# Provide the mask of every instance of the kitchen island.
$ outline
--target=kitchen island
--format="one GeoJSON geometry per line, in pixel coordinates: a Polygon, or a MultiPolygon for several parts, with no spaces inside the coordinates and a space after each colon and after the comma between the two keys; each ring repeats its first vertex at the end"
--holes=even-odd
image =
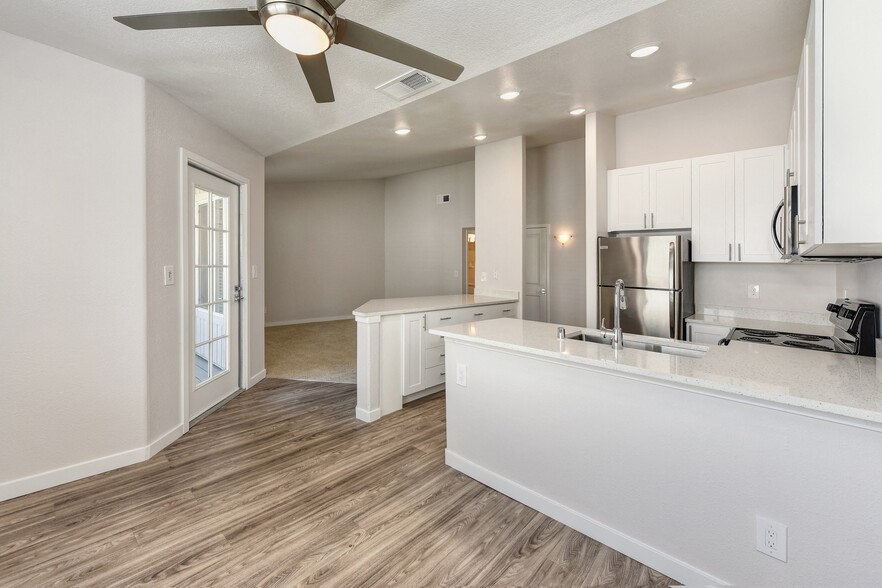
{"type": "MultiPolygon", "coordinates": [[[[882,575],[882,504],[876,497],[882,481],[882,365],[878,359],[733,342],[727,347],[706,347],[698,358],[626,348],[616,352],[607,345],[557,338],[557,326],[525,321],[491,321],[430,330],[446,339],[447,371],[458,375],[447,387],[448,465],[688,585],[868,585],[882,575]],[[788,545],[773,552],[787,563],[757,551],[757,515],[788,526],[788,545]]],[[[568,326],[567,336],[583,330],[568,326]]]]}
{"type": "Polygon", "coordinates": [[[442,338],[428,333],[428,329],[437,326],[516,316],[518,311],[518,292],[495,292],[490,295],[470,295],[462,294],[371,300],[353,311],[357,325],[357,398],[356,417],[369,423],[402,408],[403,404],[443,389],[445,380],[444,359],[444,342],[442,338]]]}

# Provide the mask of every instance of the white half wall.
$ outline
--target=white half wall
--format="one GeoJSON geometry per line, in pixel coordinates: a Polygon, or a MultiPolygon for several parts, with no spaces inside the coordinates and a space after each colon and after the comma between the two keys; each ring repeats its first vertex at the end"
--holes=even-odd
{"type": "Polygon", "coordinates": [[[147,326],[149,425],[150,440],[156,439],[185,421],[181,413],[181,289],[183,280],[170,287],[163,285],[163,265],[174,265],[180,268],[181,234],[181,148],[185,149],[248,180],[247,220],[248,224],[248,263],[256,269],[256,278],[246,266],[241,277],[248,308],[249,372],[244,379],[246,387],[260,380],[265,367],[264,326],[264,160],[262,156],[155,86],[146,84],[147,148],[146,152],[147,188],[146,224],[147,230],[146,284],[149,320],[147,326]]]}
{"type": "Polygon", "coordinates": [[[0,315],[3,334],[0,344],[0,499],[41,487],[39,479],[11,488],[3,484],[54,471],[53,484],[80,477],[64,468],[108,458],[116,465],[135,462],[148,441],[146,408],[147,311],[144,263],[146,253],[145,224],[145,132],[143,79],[0,31],[0,176],[3,182],[0,222],[0,273],[5,279],[0,315]]]}
{"type": "Polygon", "coordinates": [[[526,150],[526,225],[549,224],[551,228],[549,248],[550,254],[550,278],[549,291],[551,311],[548,322],[572,325],[586,325],[585,290],[586,286],[585,207],[585,140],[579,139],[526,150]],[[563,247],[551,236],[561,234],[573,235],[573,239],[563,247]]]}
{"type": "Polygon", "coordinates": [[[388,178],[385,183],[385,296],[389,298],[462,293],[462,277],[454,272],[462,272],[462,228],[475,226],[475,168],[474,161],[388,178]],[[440,205],[436,203],[436,195],[450,194],[450,203],[440,205]]]}
{"type": "Polygon", "coordinates": [[[791,108],[795,90],[795,77],[791,76],[623,115],[616,117],[616,167],[626,167],[783,144],[787,142],[791,108]]]}
{"type": "Polygon", "coordinates": [[[523,293],[523,245],[525,229],[525,138],[520,136],[509,139],[476,147],[475,170],[475,223],[477,244],[476,251],[476,291],[503,290],[523,293]],[[486,273],[486,281],[481,280],[486,273]]]}
{"type": "Polygon", "coordinates": [[[267,323],[284,323],[330,317],[351,316],[351,311],[369,300],[384,297],[384,183],[381,179],[361,181],[267,184],[266,221],[267,297],[267,323]]]}

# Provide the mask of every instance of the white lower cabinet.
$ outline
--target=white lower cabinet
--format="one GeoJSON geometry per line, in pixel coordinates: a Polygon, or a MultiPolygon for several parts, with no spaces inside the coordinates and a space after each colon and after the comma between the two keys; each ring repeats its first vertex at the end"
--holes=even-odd
{"type": "Polygon", "coordinates": [[[699,323],[687,323],[687,341],[694,343],[712,346],[718,344],[720,340],[726,337],[731,329],[729,327],[699,323]]]}
{"type": "Polygon", "coordinates": [[[443,337],[431,334],[427,330],[438,327],[477,321],[516,316],[517,305],[513,303],[455,308],[421,313],[406,314],[402,316],[402,395],[407,396],[427,389],[445,383],[445,349],[443,337]]]}

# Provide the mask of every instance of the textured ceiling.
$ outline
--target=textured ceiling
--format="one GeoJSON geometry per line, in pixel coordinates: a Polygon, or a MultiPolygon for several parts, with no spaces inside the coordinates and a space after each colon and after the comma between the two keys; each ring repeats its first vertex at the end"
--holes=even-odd
{"type": "Polygon", "coordinates": [[[580,106],[617,115],[797,73],[810,0],[669,0],[649,9],[401,107],[302,144],[268,158],[266,170],[269,182],[370,178],[380,178],[473,159],[476,133],[487,133],[492,141],[525,134],[530,147],[584,136],[584,118],[567,115],[571,108],[580,106]],[[650,41],[662,41],[662,50],[646,60],[632,60],[627,54],[628,48],[650,41]],[[522,96],[513,102],[501,102],[496,95],[507,86],[523,90],[522,96]],[[697,78],[696,84],[686,91],[673,91],[669,84],[681,78],[697,78]],[[413,127],[412,134],[400,138],[391,132],[399,125],[413,127]]]}
{"type": "MultiPolygon", "coordinates": [[[[172,11],[242,7],[254,4],[249,0],[99,0],[77,1],[41,0],[0,1],[0,29],[142,76],[263,154],[272,154],[396,108],[403,104],[375,91],[375,87],[403,73],[410,68],[339,45],[332,47],[327,55],[337,98],[336,104],[315,105],[293,55],[278,47],[260,27],[239,27],[137,32],[111,20],[116,15],[172,11]]],[[[339,9],[339,14],[465,65],[464,81],[656,4],[662,0],[555,0],[549,3],[532,0],[349,0],[339,9]]],[[[410,101],[417,101],[454,84],[447,81],[410,101]]]]}

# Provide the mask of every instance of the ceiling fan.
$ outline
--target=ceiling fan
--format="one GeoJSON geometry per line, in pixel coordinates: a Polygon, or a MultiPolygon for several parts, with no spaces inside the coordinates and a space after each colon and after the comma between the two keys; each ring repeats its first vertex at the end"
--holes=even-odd
{"type": "Polygon", "coordinates": [[[225,9],[136,15],[114,17],[115,20],[136,30],[143,30],[227,26],[261,25],[278,44],[296,55],[316,102],[325,103],[334,101],[334,93],[324,52],[334,43],[347,45],[454,81],[463,73],[463,66],[355,22],[336,15],[336,10],[347,0],[258,0],[257,8],[225,9]]]}

